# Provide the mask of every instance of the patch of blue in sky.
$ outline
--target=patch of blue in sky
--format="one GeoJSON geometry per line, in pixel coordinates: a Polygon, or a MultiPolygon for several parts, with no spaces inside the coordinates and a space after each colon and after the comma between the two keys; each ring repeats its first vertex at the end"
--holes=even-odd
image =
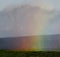
{"type": "MultiPolygon", "coordinates": [[[[17,4],[17,3],[20,3],[20,4],[31,0],[0,0],[0,10],[3,10],[7,6],[12,4],[17,4]]],[[[60,0],[39,0],[39,1],[42,1],[48,4],[53,5],[55,8],[60,10],[60,0]]],[[[33,2],[36,1],[36,0],[32,0],[33,2]]],[[[37,0],[38,1],[38,0],[37,0]]]]}

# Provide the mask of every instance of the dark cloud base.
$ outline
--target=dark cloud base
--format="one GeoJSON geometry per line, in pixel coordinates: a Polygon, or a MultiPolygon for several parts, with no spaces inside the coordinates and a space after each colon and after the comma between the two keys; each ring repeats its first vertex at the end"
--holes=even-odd
{"type": "Polygon", "coordinates": [[[33,37],[38,38],[42,38],[44,41],[44,47],[41,47],[45,50],[49,50],[47,51],[51,50],[49,51],[55,50],[59,51],[60,49],[60,35],[47,35],[49,36],[45,35],[43,36],[35,36],[23,37],[13,37],[9,38],[11,37],[5,38],[0,38],[0,49],[11,50],[30,50],[28,48],[33,48],[32,47],[32,45],[33,44],[29,43],[29,39],[31,39],[33,37]],[[27,42],[29,47],[27,48],[25,47],[24,49],[24,46],[26,46],[27,42]],[[25,39],[25,43],[24,41],[25,39]]]}

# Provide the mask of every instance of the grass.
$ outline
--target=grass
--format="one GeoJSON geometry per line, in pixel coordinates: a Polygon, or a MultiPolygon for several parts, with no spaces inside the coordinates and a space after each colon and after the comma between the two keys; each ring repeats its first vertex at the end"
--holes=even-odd
{"type": "Polygon", "coordinates": [[[45,51],[36,51],[38,52],[32,51],[12,51],[4,50],[0,50],[0,57],[60,57],[60,52],[56,52],[50,51],[51,52],[45,51]]]}

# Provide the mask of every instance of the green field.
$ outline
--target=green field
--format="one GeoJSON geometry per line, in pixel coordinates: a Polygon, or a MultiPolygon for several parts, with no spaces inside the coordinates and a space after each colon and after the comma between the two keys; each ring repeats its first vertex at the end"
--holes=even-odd
{"type": "Polygon", "coordinates": [[[4,50],[0,50],[0,57],[60,57],[60,52],[53,52],[41,51],[34,52],[32,51],[10,51],[4,50]]]}

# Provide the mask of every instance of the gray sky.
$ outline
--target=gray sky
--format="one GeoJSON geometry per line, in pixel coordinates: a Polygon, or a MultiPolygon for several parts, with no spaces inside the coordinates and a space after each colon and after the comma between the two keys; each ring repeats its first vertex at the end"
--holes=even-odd
{"type": "Polygon", "coordinates": [[[60,3],[60,0],[4,0],[0,0],[0,10],[2,10],[7,6],[13,4],[20,4],[28,2],[31,3],[31,1],[35,2],[36,1],[42,2],[41,1],[44,3],[51,5],[53,5],[56,9],[60,10],[60,5],[59,7],[60,3]]]}
{"type": "MultiPolygon", "coordinates": [[[[60,20],[60,16],[59,17],[60,13],[57,12],[56,14],[54,13],[54,14],[52,14],[52,16],[49,15],[50,13],[47,14],[47,13],[43,11],[44,12],[44,14],[41,13],[41,17],[40,17],[40,13],[38,13],[35,15],[34,16],[36,16],[34,17],[34,21],[36,21],[37,22],[37,27],[36,27],[36,34],[60,34],[60,25],[59,25],[60,24],[60,21],[59,21],[60,20]],[[43,32],[42,33],[40,32],[41,30],[40,30],[40,26],[41,26],[41,28],[45,28],[46,30],[44,31],[42,30],[43,32]],[[52,19],[52,21],[56,21],[56,22],[54,22],[51,24],[51,22],[48,23],[47,21],[49,21],[50,19],[52,19]],[[57,18],[57,13],[59,14],[57,18]],[[40,24],[40,21],[43,21],[41,22],[42,24],[40,24]],[[55,19],[55,15],[56,15],[56,19],[55,19]],[[35,17],[37,17],[35,18],[35,17]],[[44,20],[46,20],[44,21],[44,20]],[[38,18],[38,19],[37,19],[38,18]],[[52,18],[53,18],[53,19],[52,18]],[[57,19],[58,19],[58,20],[57,19]],[[57,20],[57,21],[56,20],[57,20]],[[46,24],[46,25],[45,25],[46,24]],[[48,24],[48,25],[47,24],[48,24]],[[53,25],[52,25],[53,24],[53,25]]],[[[27,33],[26,35],[28,35],[34,28],[32,27],[35,26],[35,22],[34,25],[31,27],[31,31],[30,31],[30,29],[29,29],[31,25],[33,22],[28,24],[29,25],[29,28],[26,28],[26,29],[28,29],[28,31],[25,30],[25,26],[28,27],[27,25],[22,22],[24,25],[22,25],[20,26],[20,21],[19,21],[20,19],[18,19],[18,17],[17,17],[17,21],[15,22],[15,19],[14,18],[10,20],[14,20],[14,22],[13,21],[9,21],[10,19],[8,19],[8,14],[6,18],[3,17],[2,18],[0,18],[2,20],[0,21],[0,26],[2,27],[0,29],[1,32],[0,32],[0,37],[1,37],[1,35],[5,37],[8,34],[10,36],[10,35],[16,35],[14,33],[15,33],[20,36],[20,35],[23,35],[23,32],[25,36],[25,33],[27,33]],[[19,22],[19,24],[18,27],[17,27],[18,29],[13,30],[12,27],[14,27],[16,25],[16,22],[19,22]],[[17,33],[15,31],[17,30],[17,33]],[[14,25],[12,25],[14,23],[14,25]],[[22,33],[20,31],[22,31],[22,33]],[[13,33],[13,34],[10,34],[13,33]],[[6,21],[6,20],[8,20],[6,21]],[[13,22],[11,23],[11,22],[13,22]],[[5,20],[5,21],[4,20],[5,20]],[[3,24],[3,25],[2,25],[3,24]],[[30,24],[30,25],[29,24],[30,24]],[[20,33],[21,33],[21,34],[20,33]],[[6,34],[6,35],[5,34],[6,34]]],[[[47,9],[48,11],[51,12],[51,9],[57,9],[60,10],[60,0],[0,0],[0,11],[3,10],[6,7],[7,7],[7,10],[11,9],[8,7],[7,6],[9,6],[9,5],[14,5],[14,4],[25,4],[25,3],[31,4],[31,5],[36,5],[36,6],[39,6],[45,10],[47,9]]],[[[27,15],[25,17],[23,17],[23,19],[27,18],[27,16],[29,16],[29,15],[27,15]]],[[[23,11],[23,14],[26,14],[24,13],[25,10],[23,11]]],[[[21,17],[18,14],[19,18],[21,17]]],[[[24,22],[26,22],[27,19],[24,22]]],[[[33,35],[35,32],[33,32],[33,35]]],[[[40,12],[40,9],[39,12],[40,12]]],[[[12,15],[11,18],[12,18],[12,15]]],[[[28,21],[31,22],[28,20],[28,21]]],[[[12,6],[13,7],[13,6],[12,6]]],[[[26,13],[27,13],[27,12],[26,13]]],[[[31,12],[32,13],[32,12],[31,12]]],[[[16,15],[17,16],[17,15],[16,15]]],[[[1,16],[0,16],[1,17],[1,16]]]]}

